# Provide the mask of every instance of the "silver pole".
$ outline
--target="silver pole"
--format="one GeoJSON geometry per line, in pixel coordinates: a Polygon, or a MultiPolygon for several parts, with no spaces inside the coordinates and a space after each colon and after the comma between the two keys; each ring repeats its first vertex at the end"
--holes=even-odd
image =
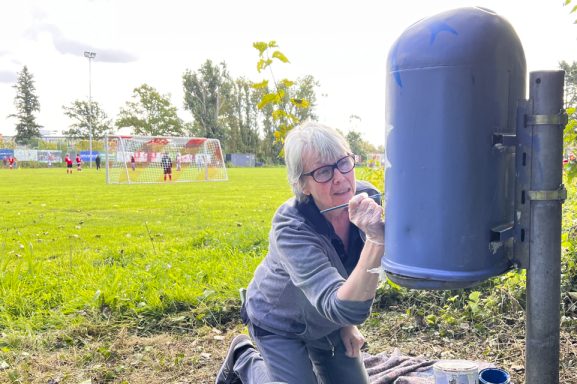
{"type": "Polygon", "coordinates": [[[564,71],[540,71],[530,73],[530,91],[526,129],[533,129],[530,190],[528,194],[531,211],[530,248],[529,265],[527,271],[526,364],[526,384],[559,384],[560,326],[560,281],[561,259],[561,210],[564,197],[562,182],[563,115],[563,97],[564,71]]]}
{"type": "Polygon", "coordinates": [[[95,52],[91,52],[85,51],[84,56],[88,58],[89,66],[89,106],[90,110],[89,121],[89,152],[90,158],[89,167],[92,168],[92,153],[93,119],[92,101],[91,94],[91,61],[95,58],[96,54],[95,52]]]}
{"type": "Polygon", "coordinates": [[[108,156],[109,150],[109,135],[107,134],[105,138],[105,165],[106,179],[106,183],[109,184],[110,184],[109,173],[109,154],[108,156]]]}
{"type": "Polygon", "coordinates": [[[131,184],[130,174],[128,170],[127,159],[127,154],[126,149],[124,144],[124,140],[122,137],[118,137],[118,140],[120,144],[123,158],[122,159],[123,164],[124,162],[124,166],[128,184],[131,184]]]}

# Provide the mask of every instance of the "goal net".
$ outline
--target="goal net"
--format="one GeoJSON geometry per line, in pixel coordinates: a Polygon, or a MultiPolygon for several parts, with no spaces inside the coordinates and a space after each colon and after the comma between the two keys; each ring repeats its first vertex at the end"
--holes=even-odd
{"type": "Polygon", "coordinates": [[[153,183],[170,182],[223,181],[228,179],[224,160],[219,140],[215,139],[191,137],[119,136],[107,136],[106,143],[105,157],[101,159],[102,167],[106,169],[106,179],[108,184],[153,183]]]}

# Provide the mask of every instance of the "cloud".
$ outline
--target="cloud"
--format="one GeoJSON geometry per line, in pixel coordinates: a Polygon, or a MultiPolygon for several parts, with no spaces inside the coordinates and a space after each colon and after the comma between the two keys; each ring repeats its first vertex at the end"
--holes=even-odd
{"type": "Polygon", "coordinates": [[[91,51],[96,52],[96,56],[95,60],[100,62],[117,63],[127,63],[136,61],[137,57],[131,53],[119,50],[107,49],[92,48],[91,51]]]}
{"type": "Polygon", "coordinates": [[[7,83],[12,84],[16,83],[17,77],[17,76],[16,72],[12,71],[4,70],[0,70],[0,83],[7,83]]]}
{"type": "Polygon", "coordinates": [[[77,40],[71,39],[65,36],[58,27],[52,24],[40,23],[24,32],[26,37],[36,40],[41,33],[48,33],[52,38],[55,49],[62,54],[69,54],[79,56],[83,56],[83,51],[89,51],[96,52],[96,60],[100,62],[117,63],[128,63],[136,61],[138,57],[127,51],[92,46],[77,40]]]}

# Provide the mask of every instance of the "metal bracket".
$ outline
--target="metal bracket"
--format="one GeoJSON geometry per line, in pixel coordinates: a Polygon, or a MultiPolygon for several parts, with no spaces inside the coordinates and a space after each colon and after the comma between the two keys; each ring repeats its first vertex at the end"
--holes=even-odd
{"type": "Polygon", "coordinates": [[[528,191],[527,193],[529,200],[536,201],[560,201],[564,202],[567,197],[567,191],[562,183],[557,190],[541,191],[528,191]]]}
{"type": "Polygon", "coordinates": [[[532,146],[533,126],[527,126],[528,117],[527,113],[530,109],[529,101],[523,100],[518,102],[516,124],[517,145],[516,152],[516,168],[515,209],[515,222],[514,263],[520,268],[528,268],[529,262],[529,245],[531,236],[530,229],[531,227],[530,202],[526,195],[528,190],[530,190],[532,150],[532,146]]]}
{"type": "Polygon", "coordinates": [[[490,242],[502,242],[509,238],[513,237],[515,233],[514,228],[514,222],[504,224],[491,228],[490,242]]]}
{"type": "Polygon", "coordinates": [[[560,185],[558,189],[550,191],[531,191],[533,137],[539,129],[546,128],[538,126],[558,126],[562,127],[567,124],[568,118],[565,110],[561,109],[557,114],[546,115],[527,113],[533,110],[532,102],[525,100],[518,102],[517,111],[517,131],[516,165],[515,224],[514,261],[519,268],[525,269],[529,268],[530,251],[529,246],[531,239],[531,201],[558,201],[563,202],[568,195],[564,185],[560,185]]]}
{"type": "Polygon", "coordinates": [[[515,134],[497,133],[493,133],[493,145],[514,146],[516,146],[517,142],[517,138],[515,134]]]}
{"type": "Polygon", "coordinates": [[[565,110],[561,110],[558,114],[552,115],[525,115],[525,126],[530,125],[554,125],[565,126],[568,121],[568,117],[565,110]]]}

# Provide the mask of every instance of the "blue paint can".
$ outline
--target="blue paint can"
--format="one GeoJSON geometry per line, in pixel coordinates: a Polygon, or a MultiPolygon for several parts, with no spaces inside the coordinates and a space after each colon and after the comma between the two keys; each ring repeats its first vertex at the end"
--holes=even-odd
{"type": "Polygon", "coordinates": [[[479,384],[510,384],[510,377],[509,373],[502,369],[498,368],[487,368],[479,371],[479,384]]]}

